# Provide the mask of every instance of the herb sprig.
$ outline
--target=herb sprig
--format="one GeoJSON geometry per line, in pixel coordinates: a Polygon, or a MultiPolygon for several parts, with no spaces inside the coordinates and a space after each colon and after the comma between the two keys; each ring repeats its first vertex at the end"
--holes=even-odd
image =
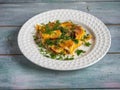
{"type": "Polygon", "coordinates": [[[78,56],[83,53],[85,53],[85,51],[81,50],[77,50],[74,52],[76,52],[78,56]]]}
{"type": "Polygon", "coordinates": [[[85,46],[89,47],[91,44],[90,42],[85,42],[85,46]]]}

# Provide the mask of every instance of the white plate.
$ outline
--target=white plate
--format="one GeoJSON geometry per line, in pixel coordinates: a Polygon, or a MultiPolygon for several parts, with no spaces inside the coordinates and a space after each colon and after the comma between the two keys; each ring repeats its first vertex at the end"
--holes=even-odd
{"type": "Polygon", "coordinates": [[[29,60],[38,65],[42,67],[49,68],[47,69],[62,70],[74,70],[84,68],[89,66],[95,63],[105,56],[105,55],[109,49],[111,44],[111,38],[109,30],[107,28],[102,21],[101,21],[92,15],[89,14],[81,11],[66,9],[56,9],[58,10],[53,10],[42,13],[35,16],[28,20],[22,27],[19,33],[18,38],[18,43],[19,47],[22,52],[29,60]],[[65,61],[55,60],[45,57],[42,55],[40,53],[37,46],[34,41],[33,36],[34,31],[35,33],[35,27],[34,29],[35,24],[40,23],[46,23],[50,21],[56,21],[54,20],[66,21],[70,20],[76,23],[83,25],[87,30],[91,32],[95,39],[94,44],[93,42],[92,47],[88,53],[80,57],[75,59],[76,60],[65,61]]]}

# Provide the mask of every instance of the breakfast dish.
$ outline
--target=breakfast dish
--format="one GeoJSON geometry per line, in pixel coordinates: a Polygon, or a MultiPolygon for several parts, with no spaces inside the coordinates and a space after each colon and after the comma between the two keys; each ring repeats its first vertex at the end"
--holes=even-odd
{"type": "Polygon", "coordinates": [[[42,54],[47,57],[54,58],[52,59],[65,60],[70,60],[74,59],[74,55],[75,53],[79,56],[81,54],[87,52],[83,50],[80,50],[77,48],[83,45],[86,45],[84,46],[88,47],[92,44],[88,41],[92,38],[92,35],[88,34],[84,28],[82,26],[75,24],[71,21],[59,22],[61,21],[57,20],[53,22],[50,22],[50,21],[46,24],[36,24],[35,27],[36,32],[34,36],[34,39],[36,43],[40,49],[41,54],[42,54]]]}
{"type": "Polygon", "coordinates": [[[58,10],[53,10],[41,13],[33,17],[26,22],[21,28],[18,35],[18,45],[21,51],[26,58],[32,62],[42,67],[55,70],[74,70],[84,68],[90,66],[94,64],[100,60],[105,56],[109,49],[111,44],[111,37],[110,33],[108,29],[103,22],[94,16],[85,12],[80,11],[76,10],[66,9],[56,9],[58,10]]]}

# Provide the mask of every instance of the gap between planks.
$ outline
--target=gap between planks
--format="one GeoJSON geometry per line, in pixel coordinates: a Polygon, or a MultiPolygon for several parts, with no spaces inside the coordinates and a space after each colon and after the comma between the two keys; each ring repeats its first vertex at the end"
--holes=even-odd
{"type": "MultiPolygon", "coordinates": [[[[0,54],[0,56],[15,56],[22,55],[24,54],[0,54]]],[[[109,52],[106,54],[120,54],[120,52],[109,52]]]]}
{"type": "MultiPolygon", "coordinates": [[[[0,25],[0,27],[22,27],[22,25],[0,25]]],[[[120,26],[120,24],[104,24],[107,26],[120,26]]]]}
{"type": "Polygon", "coordinates": [[[22,55],[24,54],[0,54],[0,56],[15,56],[22,55]]]}
{"type": "Polygon", "coordinates": [[[33,1],[27,2],[0,2],[0,4],[19,4],[23,3],[27,4],[31,3],[29,4],[34,3],[75,3],[82,2],[86,2],[90,3],[91,1],[91,3],[96,2],[120,2],[119,0],[115,1],[107,1],[109,0],[105,1],[100,0],[102,1],[95,1],[83,0],[84,1],[80,0],[82,1],[77,0],[75,1],[51,1],[53,2],[46,1],[36,2],[38,1],[34,2],[33,1]]]}

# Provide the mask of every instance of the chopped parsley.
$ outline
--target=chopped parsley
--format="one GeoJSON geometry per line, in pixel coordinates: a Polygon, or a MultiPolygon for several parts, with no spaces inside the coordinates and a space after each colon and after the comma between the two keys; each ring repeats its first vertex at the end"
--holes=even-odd
{"type": "Polygon", "coordinates": [[[38,46],[41,47],[44,45],[40,42],[39,44],[38,42],[38,46]]]}
{"type": "Polygon", "coordinates": [[[78,56],[82,53],[85,53],[85,51],[81,50],[77,50],[74,52],[76,52],[78,56]]]}
{"type": "Polygon", "coordinates": [[[54,43],[56,45],[58,45],[60,41],[60,38],[59,38],[55,40],[54,43]]]}
{"type": "Polygon", "coordinates": [[[56,54],[52,53],[51,52],[50,56],[53,60],[54,59],[58,56],[56,54]]]}
{"type": "Polygon", "coordinates": [[[54,45],[54,42],[52,40],[48,39],[44,42],[48,45],[54,45]]]}
{"type": "Polygon", "coordinates": [[[40,47],[40,52],[44,52],[45,51],[41,48],[40,47]]]}
{"type": "Polygon", "coordinates": [[[56,59],[59,60],[63,60],[63,56],[61,55],[56,59]]]}
{"type": "Polygon", "coordinates": [[[77,44],[78,44],[79,40],[77,39],[73,39],[74,43],[77,44]]]}
{"type": "Polygon", "coordinates": [[[34,34],[33,36],[34,40],[37,40],[37,38],[34,34]]]}
{"type": "Polygon", "coordinates": [[[89,47],[91,44],[92,43],[86,42],[85,41],[85,46],[89,47]]]}
{"type": "Polygon", "coordinates": [[[86,39],[89,37],[89,34],[86,35],[85,34],[83,38],[86,39]]]}
{"type": "Polygon", "coordinates": [[[75,39],[75,33],[76,32],[72,31],[70,37],[71,35],[71,39],[75,39]]]}
{"type": "Polygon", "coordinates": [[[57,20],[53,28],[53,30],[57,30],[60,24],[60,22],[61,21],[57,20]]]}
{"type": "Polygon", "coordinates": [[[60,32],[61,30],[62,35],[66,35],[68,31],[66,28],[60,27],[59,26],[60,32]]]}
{"type": "Polygon", "coordinates": [[[68,40],[72,38],[68,36],[65,36],[65,40],[68,40]]]}
{"type": "Polygon", "coordinates": [[[50,34],[52,33],[52,31],[47,23],[45,26],[45,33],[50,34]]]}
{"type": "Polygon", "coordinates": [[[73,57],[68,57],[68,56],[63,60],[73,60],[75,58],[73,57]]]}

